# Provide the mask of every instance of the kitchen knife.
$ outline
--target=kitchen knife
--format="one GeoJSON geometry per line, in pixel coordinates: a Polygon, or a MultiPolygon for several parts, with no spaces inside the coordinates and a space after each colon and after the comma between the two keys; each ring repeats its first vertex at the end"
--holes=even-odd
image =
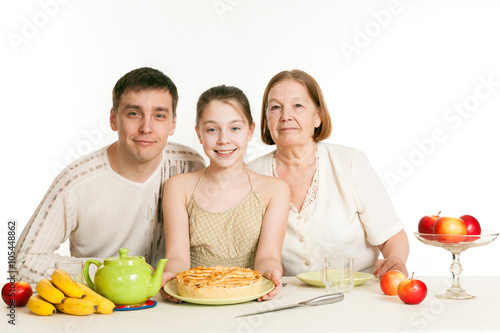
{"type": "Polygon", "coordinates": [[[313,306],[329,304],[338,302],[344,300],[344,294],[340,293],[330,294],[324,295],[305,301],[290,305],[278,307],[273,309],[269,309],[261,311],[240,315],[235,317],[235,318],[248,316],[260,314],[288,309],[296,307],[307,306],[313,306]]]}

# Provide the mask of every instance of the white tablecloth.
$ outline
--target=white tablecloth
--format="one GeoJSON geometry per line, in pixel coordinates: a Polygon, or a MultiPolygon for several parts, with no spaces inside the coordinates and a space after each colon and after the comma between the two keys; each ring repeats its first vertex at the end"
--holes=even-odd
{"type": "Polygon", "coordinates": [[[427,298],[419,305],[408,305],[401,302],[397,296],[387,296],[381,292],[378,280],[373,279],[345,294],[345,299],[338,303],[322,306],[297,308],[242,318],[233,318],[238,315],[303,301],[324,294],[324,289],[306,285],[294,277],[285,277],[286,286],[279,295],[270,301],[259,303],[255,301],[234,305],[208,306],[185,303],[175,304],[165,301],[158,295],[153,298],[159,302],[155,308],[134,311],[123,311],[108,315],[93,315],[81,317],[58,313],[48,317],[41,317],[33,314],[25,307],[16,309],[15,326],[9,325],[7,316],[3,315],[1,321],[2,332],[139,332],[329,332],[353,331],[358,332],[400,332],[404,331],[447,332],[463,331],[468,332],[500,332],[500,277],[473,277],[463,276],[461,280],[462,287],[477,295],[476,299],[461,301],[436,299],[435,294],[443,290],[451,285],[451,275],[440,277],[415,277],[425,282],[428,288],[427,298]]]}

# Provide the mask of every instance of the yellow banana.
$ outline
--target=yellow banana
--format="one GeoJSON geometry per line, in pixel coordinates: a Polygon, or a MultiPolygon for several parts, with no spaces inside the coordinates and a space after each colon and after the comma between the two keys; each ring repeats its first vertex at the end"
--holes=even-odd
{"type": "Polygon", "coordinates": [[[41,279],[36,286],[36,290],[39,295],[45,300],[51,303],[63,303],[66,299],[64,294],[58,289],[57,289],[49,279],[41,279]]]}
{"type": "Polygon", "coordinates": [[[49,316],[55,313],[56,311],[55,306],[41,298],[39,295],[32,295],[28,301],[27,305],[30,310],[34,313],[38,315],[45,316],[49,316]]]}
{"type": "Polygon", "coordinates": [[[67,298],[65,302],[58,304],[54,304],[57,310],[64,313],[74,315],[89,315],[95,312],[98,306],[94,304],[89,300],[85,299],[71,298],[67,298]]]}
{"type": "Polygon", "coordinates": [[[114,312],[116,308],[115,304],[113,302],[99,294],[84,284],[77,282],[77,285],[83,290],[85,294],[85,298],[97,305],[97,309],[96,313],[103,314],[110,314],[114,312]]]}
{"type": "Polygon", "coordinates": [[[53,284],[66,295],[70,297],[77,298],[81,298],[85,296],[84,292],[78,287],[76,283],[66,271],[58,269],[53,272],[51,276],[53,284]]]}

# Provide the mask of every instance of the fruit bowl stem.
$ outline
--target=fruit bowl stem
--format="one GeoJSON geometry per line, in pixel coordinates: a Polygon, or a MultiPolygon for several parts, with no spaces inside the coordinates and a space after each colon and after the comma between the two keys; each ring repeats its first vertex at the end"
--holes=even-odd
{"type": "Polygon", "coordinates": [[[452,286],[446,290],[436,295],[438,298],[462,300],[475,298],[476,296],[470,293],[465,291],[460,285],[460,275],[463,271],[462,267],[460,263],[460,252],[452,252],[452,263],[450,267],[450,271],[452,274],[453,279],[452,282],[452,286]]]}

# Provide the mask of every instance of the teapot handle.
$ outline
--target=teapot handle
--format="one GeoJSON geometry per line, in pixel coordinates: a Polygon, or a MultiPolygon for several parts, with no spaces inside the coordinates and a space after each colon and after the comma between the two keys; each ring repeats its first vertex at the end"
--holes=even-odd
{"type": "Polygon", "coordinates": [[[89,275],[89,267],[91,264],[95,264],[98,268],[103,265],[102,264],[100,261],[93,259],[90,259],[86,260],[83,270],[84,277],[87,284],[91,289],[95,291],[95,287],[94,283],[91,279],[89,275]]]}

